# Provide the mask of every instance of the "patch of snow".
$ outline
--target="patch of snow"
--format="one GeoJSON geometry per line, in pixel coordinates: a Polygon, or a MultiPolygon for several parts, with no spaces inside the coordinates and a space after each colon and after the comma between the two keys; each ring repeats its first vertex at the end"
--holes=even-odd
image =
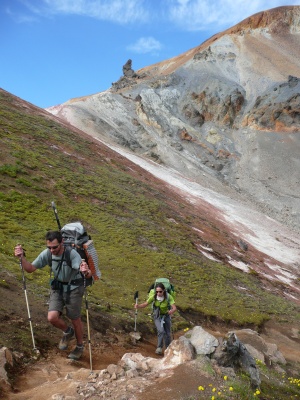
{"type": "Polygon", "coordinates": [[[211,255],[211,254],[201,250],[199,251],[207,258],[214,261],[219,262],[220,262],[220,260],[211,255]]]}
{"type": "MultiPolygon", "coordinates": [[[[270,274],[262,273],[261,272],[261,276],[265,277],[266,279],[274,281],[275,280],[274,276],[268,275],[270,274]]],[[[269,290],[268,288],[267,290],[269,290]]]]}
{"type": "Polygon", "coordinates": [[[275,274],[275,277],[280,281],[289,285],[291,285],[292,281],[291,279],[286,278],[281,275],[279,275],[275,274]]]}
{"type": "Polygon", "coordinates": [[[227,262],[233,266],[243,271],[248,273],[250,270],[247,264],[240,261],[233,260],[230,256],[228,256],[226,257],[230,260],[227,262]]]}
{"type": "Polygon", "coordinates": [[[273,265],[269,263],[265,263],[269,268],[277,272],[278,272],[283,275],[290,279],[297,279],[297,276],[296,276],[292,274],[288,271],[287,271],[281,267],[277,265],[273,265]]]}
{"type": "MultiPolygon", "coordinates": [[[[284,276],[276,275],[272,276],[268,274],[262,273],[260,274],[265,277],[267,279],[273,281],[277,280],[278,281],[288,285],[292,288],[299,292],[299,286],[295,285],[293,281],[289,279],[282,277],[284,276]]],[[[297,300],[299,300],[298,298],[297,300]]]]}
{"type": "Polygon", "coordinates": [[[299,300],[298,298],[289,293],[285,293],[286,296],[292,298],[290,299],[299,300]]]}
{"type": "Polygon", "coordinates": [[[213,249],[209,247],[204,247],[206,246],[198,245],[205,250],[212,252],[213,252],[213,249]]]}
{"type": "Polygon", "coordinates": [[[199,229],[194,227],[191,228],[197,232],[202,233],[204,232],[199,229]]]}

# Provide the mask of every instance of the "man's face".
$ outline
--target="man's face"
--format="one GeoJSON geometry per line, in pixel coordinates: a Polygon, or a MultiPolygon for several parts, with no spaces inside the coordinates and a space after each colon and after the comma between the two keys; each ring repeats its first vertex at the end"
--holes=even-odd
{"type": "Polygon", "coordinates": [[[62,243],[59,243],[57,239],[55,239],[52,241],[47,240],[46,243],[47,248],[50,250],[51,254],[55,255],[56,256],[61,254],[63,249],[63,247],[62,243]]]}

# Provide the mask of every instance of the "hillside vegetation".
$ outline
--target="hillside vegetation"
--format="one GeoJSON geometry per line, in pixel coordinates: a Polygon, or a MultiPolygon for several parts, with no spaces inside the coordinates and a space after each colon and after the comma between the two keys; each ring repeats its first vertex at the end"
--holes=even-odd
{"type": "MultiPolygon", "coordinates": [[[[46,230],[57,228],[50,201],[55,201],[62,225],[73,220],[81,220],[94,240],[99,256],[102,279],[89,290],[89,301],[94,315],[100,314],[97,324],[101,326],[101,317],[117,320],[126,331],[133,328],[133,294],[139,289],[140,301],[146,297],[148,288],[155,278],[161,276],[169,277],[177,290],[177,301],[179,312],[174,319],[174,329],[184,328],[194,321],[217,320],[244,326],[261,327],[264,321],[271,319],[291,322],[299,317],[299,307],[265,289],[257,274],[246,274],[227,265],[207,260],[197,249],[194,243],[202,239],[193,227],[208,227],[215,232],[215,239],[224,234],[205,220],[205,215],[195,215],[190,205],[164,187],[118,155],[78,131],[71,129],[43,111],[5,92],[0,90],[0,121],[1,153],[0,176],[1,181],[0,200],[0,290],[5,297],[13,290],[12,283],[6,278],[14,276],[14,285],[21,285],[22,277],[17,261],[13,256],[13,249],[16,243],[23,243],[27,258],[32,261],[43,248],[46,230]]],[[[46,268],[33,274],[26,274],[27,288],[37,303],[42,302],[48,291],[49,270],[46,268]]],[[[30,343],[29,325],[24,324],[18,337],[18,326],[14,332],[14,340],[8,335],[4,325],[0,330],[0,344],[15,348],[24,347],[24,331],[30,343]]],[[[141,313],[138,318],[142,326],[152,328],[152,323],[146,313],[141,313]]],[[[0,320],[7,320],[7,304],[2,302],[0,308],[0,320]]],[[[15,302],[24,302],[23,298],[15,298],[15,302]]]]}

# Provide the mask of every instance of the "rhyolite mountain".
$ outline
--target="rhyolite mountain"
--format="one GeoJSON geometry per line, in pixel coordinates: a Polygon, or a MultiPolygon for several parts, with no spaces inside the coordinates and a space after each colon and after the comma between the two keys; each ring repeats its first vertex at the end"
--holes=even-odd
{"type": "Polygon", "coordinates": [[[63,104],[50,107],[48,111],[103,142],[121,147],[133,153],[177,171],[184,177],[203,186],[254,205],[259,210],[296,231],[300,229],[300,26],[300,6],[285,6],[255,14],[229,29],[212,37],[198,46],[172,58],[136,71],[132,69],[134,61],[129,60],[123,67],[123,75],[106,91],[88,96],[72,99],[63,104]]]}

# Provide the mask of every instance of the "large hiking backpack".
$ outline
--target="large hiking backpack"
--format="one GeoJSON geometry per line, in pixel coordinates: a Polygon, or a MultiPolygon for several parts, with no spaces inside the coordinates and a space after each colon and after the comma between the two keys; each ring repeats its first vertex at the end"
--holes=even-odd
{"type": "Polygon", "coordinates": [[[170,294],[173,298],[174,300],[176,294],[174,286],[171,284],[168,278],[157,278],[154,283],[150,286],[148,290],[148,294],[149,296],[155,294],[155,289],[158,283],[162,283],[164,286],[168,294],[170,294]]]}
{"type": "Polygon", "coordinates": [[[65,225],[61,228],[61,233],[63,238],[63,242],[65,247],[65,259],[68,265],[70,262],[70,251],[67,249],[74,248],[87,263],[92,273],[92,280],[94,281],[100,279],[101,275],[98,264],[98,258],[97,253],[90,235],[88,235],[84,227],[81,222],[73,222],[65,225]]]}

